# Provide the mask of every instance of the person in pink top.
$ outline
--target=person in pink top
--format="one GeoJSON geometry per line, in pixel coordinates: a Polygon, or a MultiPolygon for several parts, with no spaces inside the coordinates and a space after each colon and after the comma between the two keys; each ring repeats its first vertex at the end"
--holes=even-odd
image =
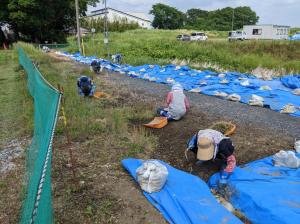
{"type": "Polygon", "coordinates": [[[197,133],[188,141],[187,146],[187,152],[190,151],[196,154],[197,160],[198,160],[197,164],[199,165],[206,161],[218,159],[221,160],[220,175],[220,184],[227,185],[227,180],[233,172],[236,165],[236,159],[233,153],[234,151],[234,147],[232,142],[230,138],[225,136],[220,132],[215,130],[209,129],[204,129],[206,130],[201,130],[197,133]]]}
{"type": "Polygon", "coordinates": [[[178,83],[177,83],[172,86],[172,90],[168,93],[167,98],[167,107],[165,108],[160,108],[157,110],[158,114],[162,116],[167,117],[169,121],[172,120],[180,120],[186,113],[190,106],[189,102],[187,98],[183,92],[183,90],[182,86],[178,83]]]}

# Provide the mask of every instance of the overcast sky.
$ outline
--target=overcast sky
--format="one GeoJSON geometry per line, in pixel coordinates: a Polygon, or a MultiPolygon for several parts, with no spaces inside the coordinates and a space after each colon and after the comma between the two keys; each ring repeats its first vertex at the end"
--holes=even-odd
{"type": "MultiPolygon", "coordinates": [[[[229,6],[233,7],[242,6],[250,6],[257,14],[260,18],[259,20],[259,24],[269,24],[288,25],[294,27],[300,27],[300,0],[107,0],[108,6],[122,11],[128,12],[140,12],[148,14],[153,4],[158,3],[163,3],[175,7],[181,11],[185,11],[191,8],[199,8],[207,10],[212,10],[229,6]]],[[[104,6],[99,3],[97,8],[101,8],[104,6]]]]}

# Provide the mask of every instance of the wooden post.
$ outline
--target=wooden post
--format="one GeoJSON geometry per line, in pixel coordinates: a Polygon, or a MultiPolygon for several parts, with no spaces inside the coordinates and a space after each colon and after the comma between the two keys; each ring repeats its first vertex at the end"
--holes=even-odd
{"type": "Polygon", "coordinates": [[[64,91],[63,87],[58,84],[58,88],[61,94],[62,94],[61,101],[61,111],[62,113],[65,130],[65,131],[67,138],[67,147],[69,151],[70,160],[71,164],[71,167],[73,175],[73,179],[74,181],[76,180],[75,163],[71,147],[72,143],[71,137],[69,132],[67,120],[64,108],[65,104],[64,91]]]}

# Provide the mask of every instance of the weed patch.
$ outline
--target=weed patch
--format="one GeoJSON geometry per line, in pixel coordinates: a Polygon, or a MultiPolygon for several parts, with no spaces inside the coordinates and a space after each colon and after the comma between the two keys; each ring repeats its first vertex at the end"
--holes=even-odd
{"type": "MultiPolygon", "coordinates": [[[[176,40],[176,36],[181,33],[188,33],[193,32],[186,30],[132,30],[121,33],[115,32],[110,32],[110,48],[112,54],[120,53],[124,55],[124,62],[132,65],[153,64],[165,65],[171,63],[174,59],[187,61],[189,66],[199,69],[207,69],[211,67],[205,64],[215,65],[211,68],[222,68],[220,70],[226,70],[244,72],[250,72],[258,67],[264,68],[277,71],[281,75],[300,72],[300,64],[299,60],[300,54],[300,43],[295,41],[278,41],[250,40],[239,42],[228,42],[226,38],[226,32],[216,32],[212,31],[208,32],[209,40],[204,42],[181,42],[176,40]]],[[[85,38],[85,47],[87,55],[96,55],[105,59],[105,51],[102,34],[95,34],[96,45],[99,46],[96,50],[90,35],[85,38]]],[[[69,40],[70,45],[66,50],[73,52],[77,51],[76,42],[76,38],[72,37],[69,40]]]]}

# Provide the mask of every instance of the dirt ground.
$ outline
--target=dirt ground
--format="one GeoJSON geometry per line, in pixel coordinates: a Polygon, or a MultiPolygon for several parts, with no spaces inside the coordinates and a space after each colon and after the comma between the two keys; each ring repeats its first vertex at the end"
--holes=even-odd
{"type": "MultiPolygon", "coordinates": [[[[65,214],[70,210],[61,206],[60,200],[64,200],[64,193],[70,194],[70,206],[81,206],[87,223],[167,223],[155,208],[148,202],[135,182],[120,165],[119,155],[126,149],[114,148],[107,152],[94,148],[90,148],[89,145],[98,146],[111,144],[104,139],[91,139],[83,144],[79,144],[73,149],[74,157],[78,158],[77,169],[80,173],[79,189],[66,192],[54,191],[59,193],[54,195],[55,214],[62,223],[77,223],[77,218],[71,214],[65,214]],[[99,212],[99,205],[101,214],[93,214],[99,212]],[[88,165],[85,161],[90,161],[88,165]]],[[[286,131],[279,121],[276,125],[280,128],[267,126],[262,122],[250,122],[243,116],[233,116],[238,118],[233,118],[221,111],[219,115],[214,112],[215,108],[214,97],[205,96],[208,101],[204,103],[211,113],[206,112],[204,108],[199,108],[198,97],[203,96],[187,93],[192,105],[190,112],[181,121],[169,123],[165,128],[158,130],[146,129],[146,132],[153,134],[158,137],[158,145],[154,151],[135,154],[135,157],[145,159],[160,159],[179,169],[190,172],[192,163],[186,161],[184,155],[187,140],[200,129],[208,128],[214,122],[222,120],[233,121],[237,126],[237,131],[232,137],[236,149],[235,154],[239,165],[274,154],[280,150],[292,148],[294,135],[286,131]]],[[[101,82],[101,90],[113,94],[119,94],[117,106],[140,104],[148,109],[153,110],[153,115],[157,107],[163,105],[169,87],[127,77],[123,75],[106,73],[97,77],[97,82],[101,82]]],[[[198,176],[207,181],[212,174],[218,171],[218,166],[214,163],[207,163],[200,167],[193,166],[193,174],[198,176]]],[[[70,168],[65,173],[66,167],[60,167],[61,171],[59,175],[63,175],[58,180],[56,175],[53,182],[61,184],[66,183],[66,179],[72,177],[70,168]]],[[[149,120],[132,120],[130,124],[131,130],[143,128],[142,124],[149,120]]],[[[277,116],[285,116],[275,112],[258,109],[261,116],[269,117],[270,112],[275,120],[277,116]]],[[[296,119],[286,116],[282,118],[289,127],[296,125],[296,119]]],[[[234,111],[235,106],[240,108],[241,104],[229,102],[221,102],[227,105],[229,111],[234,111]]],[[[248,112],[249,106],[243,105],[248,112]]],[[[63,155],[68,158],[66,150],[63,155]]],[[[253,114],[255,121],[257,114],[253,114]]],[[[257,110],[252,108],[250,112],[257,110]]],[[[58,185],[53,189],[59,189],[58,185]]]]}
{"type": "MultiPolygon", "coordinates": [[[[186,93],[191,103],[192,108],[182,120],[177,122],[170,122],[164,129],[155,130],[143,128],[142,124],[150,120],[136,119],[130,121],[129,131],[133,133],[144,133],[155,136],[159,141],[153,151],[140,151],[133,145],[124,145],[116,146],[112,139],[103,135],[74,142],[69,146],[64,145],[67,141],[66,135],[58,135],[54,137],[52,182],[54,215],[56,223],[116,223],[129,224],[133,223],[144,224],[153,223],[160,224],[167,223],[162,216],[146,199],[138,186],[120,164],[121,159],[125,157],[134,157],[144,159],[160,159],[179,169],[190,172],[192,167],[192,173],[207,181],[212,174],[218,171],[216,163],[207,163],[200,167],[196,167],[186,161],[184,153],[188,139],[200,129],[208,128],[215,122],[220,120],[231,121],[237,125],[236,133],[232,137],[235,147],[235,153],[238,165],[242,165],[248,162],[271,155],[282,149],[291,149],[295,138],[300,132],[299,118],[295,118],[262,108],[256,108],[195,93],[186,93]],[[72,150],[74,161],[70,159],[69,149],[72,150]]],[[[169,90],[168,86],[130,78],[124,75],[104,73],[96,77],[97,89],[110,94],[117,99],[111,102],[99,101],[99,106],[112,107],[133,106],[153,111],[153,117],[157,107],[164,105],[166,95],[169,90]]],[[[74,63],[74,72],[79,75],[83,67],[86,70],[86,66],[74,63]]],[[[106,122],[100,119],[94,122],[106,122]]]]}
{"type": "MultiPolygon", "coordinates": [[[[237,128],[236,133],[231,137],[235,146],[235,155],[239,166],[257,159],[272,155],[282,149],[292,149],[295,137],[297,133],[293,132],[293,128],[299,129],[299,120],[286,115],[282,115],[276,112],[262,108],[257,108],[249,106],[218,99],[214,97],[200,95],[196,93],[186,93],[191,102],[192,108],[184,118],[178,122],[170,122],[167,126],[162,129],[149,129],[148,131],[159,137],[159,143],[157,149],[151,154],[151,158],[162,160],[179,169],[190,172],[192,167],[193,174],[198,176],[207,181],[212,174],[218,171],[218,167],[216,163],[205,163],[202,167],[192,166],[193,162],[187,162],[184,156],[184,151],[186,148],[186,144],[190,137],[199,130],[209,128],[214,122],[221,121],[231,121],[236,124],[237,128]],[[272,114],[274,122],[267,125],[259,121],[256,123],[248,120],[242,115],[231,118],[224,108],[217,115],[214,110],[218,110],[215,105],[214,100],[224,101],[223,104],[227,104],[227,110],[234,112],[234,107],[244,107],[251,114],[252,111],[258,110],[259,114],[252,114],[254,120],[259,115],[259,120],[272,114]],[[200,101],[196,98],[201,96],[206,98],[209,102],[204,102],[209,109],[209,113],[198,107],[200,101]],[[290,128],[290,132],[285,130],[283,123],[290,128]],[[286,121],[282,122],[276,118],[279,117],[286,121]]],[[[138,92],[138,97],[133,101],[140,100],[150,102],[153,112],[158,107],[164,105],[164,101],[167,93],[169,91],[169,87],[136,79],[129,78],[118,74],[105,76],[104,80],[111,82],[123,83],[121,85],[126,86],[128,90],[138,92]]],[[[133,125],[137,127],[148,121],[132,121],[133,125]]],[[[134,99],[128,99],[130,103],[134,99]]]]}
{"type": "MultiPolygon", "coordinates": [[[[88,218],[86,223],[167,223],[155,208],[146,200],[138,186],[121,166],[119,156],[125,148],[113,148],[108,152],[104,152],[96,148],[104,144],[111,144],[103,139],[94,139],[78,145],[74,152],[74,156],[78,159],[77,163],[81,178],[79,190],[69,192],[72,199],[67,206],[82,206],[83,214],[88,218]],[[90,177],[88,173],[94,173],[90,177]]],[[[135,157],[145,159],[160,159],[179,169],[190,172],[191,164],[186,161],[184,155],[187,140],[200,129],[208,128],[212,123],[222,120],[233,121],[238,127],[232,138],[236,148],[235,154],[239,165],[271,155],[282,149],[290,149],[293,145],[293,136],[286,132],[280,121],[274,124],[279,126],[277,129],[259,122],[252,122],[243,116],[233,115],[236,119],[221,111],[217,116],[215,112],[215,98],[205,96],[208,101],[201,106],[209,109],[210,113],[198,108],[199,102],[195,99],[201,95],[187,93],[193,106],[184,119],[178,122],[171,122],[165,128],[158,130],[145,129],[146,131],[158,137],[158,145],[154,151],[135,154],[135,157]]],[[[145,108],[152,109],[154,114],[156,108],[164,104],[165,97],[170,87],[129,78],[122,75],[105,73],[96,78],[104,87],[102,91],[110,92],[113,87],[120,94],[117,105],[124,105],[143,104],[145,108]]],[[[60,203],[64,195],[54,195],[55,215],[60,216],[61,223],[77,223],[76,218],[69,214],[64,214],[64,210],[71,211],[67,208],[57,207],[60,203]]],[[[218,171],[218,166],[214,163],[207,163],[200,167],[193,166],[193,174],[198,176],[207,181],[212,174],[218,171]]],[[[295,119],[269,110],[265,111],[257,108],[262,116],[269,117],[269,112],[274,118],[281,116],[288,128],[292,129],[296,127],[295,119]]],[[[143,128],[142,124],[148,120],[132,120],[130,124],[132,130],[143,128]]],[[[229,113],[235,113],[233,108],[242,106],[239,104],[232,104],[232,102],[221,102],[227,105],[229,113]]],[[[53,183],[62,184],[66,182],[64,178],[54,179],[53,183]]],[[[63,194],[58,186],[54,191],[63,194]]],[[[248,105],[242,105],[250,113],[248,105]]],[[[256,111],[255,107],[250,110],[256,111]]],[[[67,176],[71,177],[69,172],[67,176]]]]}

